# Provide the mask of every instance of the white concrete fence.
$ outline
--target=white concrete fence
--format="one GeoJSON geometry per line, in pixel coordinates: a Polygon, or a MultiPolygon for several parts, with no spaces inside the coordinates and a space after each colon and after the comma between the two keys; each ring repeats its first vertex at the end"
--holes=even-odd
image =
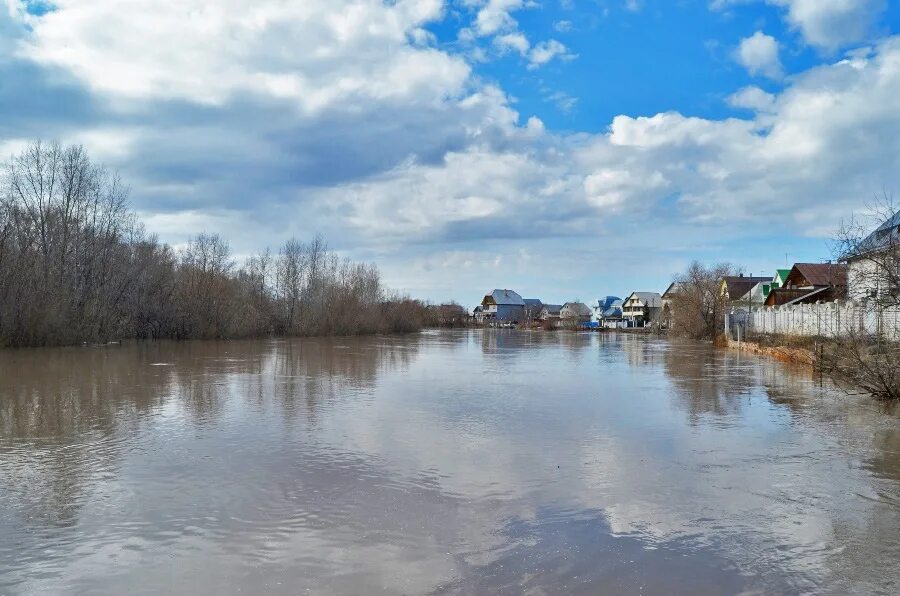
{"type": "Polygon", "coordinates": [[[758,333],[808,336],[835,337],[856,333],[864,333],[900,342],[900,307],[882,308],[869,304],[858,304],[848,300],[775,307],[764,307],[751,313],[741,312],[727,315],[726,330],[734,339],[741,339],[748,333],[758,333]]]}

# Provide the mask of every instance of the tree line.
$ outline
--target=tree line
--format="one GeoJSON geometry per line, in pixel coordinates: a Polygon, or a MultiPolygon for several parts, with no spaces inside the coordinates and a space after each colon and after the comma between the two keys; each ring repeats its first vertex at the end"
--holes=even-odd
{"type": "Polygon", "coordinates": [[[458,324],[462,308],[452,304],[435,306],[393,294],[383,286],[377,266],[339,258],[320,236],[306,243],[292,238],[274,252],[267,250],[239,264],[221,235],[202,233],[192,238],[183,248],[175,249],[148,233],[128,204],[128,189],[117,174],[92,161],[83,147],[35,142],[5,164],[0,181],[0,346],[31,346],[105,342],[123,339],[210,339],[284,335],[338,335],[415,331],[425,326],[458,324]]]}

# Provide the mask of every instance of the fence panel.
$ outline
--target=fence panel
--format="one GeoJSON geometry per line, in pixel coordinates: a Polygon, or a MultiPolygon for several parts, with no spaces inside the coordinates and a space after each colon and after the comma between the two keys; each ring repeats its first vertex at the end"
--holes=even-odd
{"type": "Polygon", "coordinates": [[[880,308],[874,305],[859,304],[849,301],[836,301],[775,307],[766,307],[751,313],[736,313],[729,315],[729,334],[734,336],[734,326],[739,325],[744,329],[757,333],[810,336],[835,337],[860,332],[900,342],[900,307],[880,308]]]}

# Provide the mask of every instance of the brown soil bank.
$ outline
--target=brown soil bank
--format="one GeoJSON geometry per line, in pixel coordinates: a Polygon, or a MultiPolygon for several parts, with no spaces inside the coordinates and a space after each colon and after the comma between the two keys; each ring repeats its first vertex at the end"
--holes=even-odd
{"type": "Polygon", "coordinates": [[[790,363],[798,363],[813,366],[816,362],[814,351],[805,347],[781,345],[768,345],[763,343],[743,341],[739,342],[731,339],[725,339],[725,346],[732,349],[773,358],[780,361],[790,363]]]}

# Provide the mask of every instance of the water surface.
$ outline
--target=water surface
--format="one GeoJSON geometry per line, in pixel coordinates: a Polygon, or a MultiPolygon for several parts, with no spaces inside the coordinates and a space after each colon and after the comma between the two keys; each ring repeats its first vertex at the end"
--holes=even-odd
{"type": "Polygon", "coordinates": [[[0,593],[274,593],[542,594],[899,593],[900,582],[900,413],[835,391],[808,371],[707,346],[618,334],[467,331],[388,337],[231,342],[148,343],[119,346],[0,352],[0,593]]]}

